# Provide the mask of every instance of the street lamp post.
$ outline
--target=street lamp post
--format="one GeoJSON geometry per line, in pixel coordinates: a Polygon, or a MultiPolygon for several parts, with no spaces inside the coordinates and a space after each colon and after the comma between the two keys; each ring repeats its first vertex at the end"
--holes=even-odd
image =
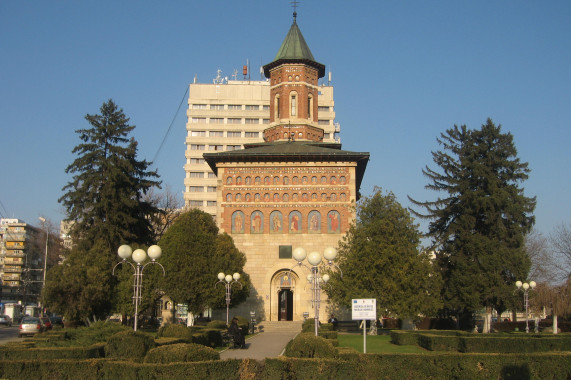
{"type": "Polygon", "coordinates": [[[135,305],[134,326],[134,331],[137,331],[138,317],[138,306],[142,297],[141,292],[142,288],[143,272],[146,266],[150,264],[157,264],[163,269],[163,275],[165,275],[164,267],[159,263],[156,260],[161,256],[162,252],[161,248],[157,245],[152,245],[146,253],[143,249],[137,249],[133,252],[131,247],[127,245],[123,245],[118,248],[118,256],[123,260],[114,266],[112,274],[114,274],[116,267],[127,262],[134,269],[134,281],[133,290],[134,294],[132,298],[135,305]],[[127,260],[132,254],[132,259],[136,264],[135,266],[127,260]],[[147,253],[149,258],[152,260],[143,265],[141,264],[147,259],[147,253]]]}
{"type": "MultiPolygon", "coordinates": [[[[46,230],[45,232],[46,234],[46,242],[45,246],[44,263],[43,273],[42,290],[42,294],[45,288],[46,278],[47,267],[48,249],[49,233],[48,226],[46,222],[46,219],[42,217],[39,217],[39,220],[43,223],[46,230]]],[[[43,304],[42,302],[42,307],[40,311],[40,316],[43,316],[44,312],[43,311],[43,304]]]]}
{"type": "Polygon", "coordinates": [[[524,297],[525,316],[526,320],[526,333],[529,333],[528,319],[529,297],[529,291],[535,288],[537,286],[536,285],[535,281],[531,281],[528,283],[523,283],[520,281],[516,281],[515,286],[516,284],[517,290],[522,290],[524,297]]]}
{"type": "Polygon", "coordinates": [[[226,290],[226,322],[228,326],[229,320],[229,308],[231,300],[231,287],[234,283],[240,285],[240,289],[242,288],[242,284],[239,282],[240,274],[236,272],[232,275],[229,274],[225,275],[222,271],[218,275],[218,282],[216,282],[215,286],[219,284],[219,283],[224,285],[226,290]]]}
{"type": "MultiPolygon", "coordinates": [[[[314,309],[315,336],[318,336],[319,314],[319,310],[321,299],[321,283],[327,283],[331,277],[327,274],[320,275],[319,265],[322,261],[322,255],[318,252],[310,252],[308,256],[304,248],[299,247],[294,249],[292,254],[297,263],[295,266],[290,269],[290,273],[296,266],[303,266],[309,269],[311,272],[307,277],[308,282],[311,284],[312,298],[312,306],[314,309]],[[304,264],[302,263],[306,258],[310,266],[304,264]]],[[[337,257],[337,253],[336,249],[332,247],[329,247],[324,250],[323,257],[327,261],[326,265],[330,267],[333,266],[341,271],[337,265],[333,264],[333,260],[337,257]]]]}

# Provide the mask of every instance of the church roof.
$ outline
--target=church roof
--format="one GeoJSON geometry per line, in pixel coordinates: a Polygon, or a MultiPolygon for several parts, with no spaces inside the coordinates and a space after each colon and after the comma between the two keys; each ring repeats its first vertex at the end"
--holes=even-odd
{"type": "Polygon", "coordinates": [[[323,64],[316,62],[294,18],[294,21],[274,59],[274,61],[264,66],[264,73],[266,77],[269,77],[269,71],[275,67],[285,63],[304,63],[315,68],[319,71],[319,78],[323,77],[325,74],[325,67],[323,64]]]}
{"type": "Polygon", "coordinates": [[[271,143],[258,143],[245,145],[245,149],[221,152],[217,153],[204,153],[203,156],[213,172],[217,174],[217,170],[216,163],[223,162],[336,162],[357,162],[356,175],[356,186],[358,191],[369,159],[369,152],[354,152],[341,150],[341,145],[334,143],[318,143],[307,141],[278,141],[271,143]]]}

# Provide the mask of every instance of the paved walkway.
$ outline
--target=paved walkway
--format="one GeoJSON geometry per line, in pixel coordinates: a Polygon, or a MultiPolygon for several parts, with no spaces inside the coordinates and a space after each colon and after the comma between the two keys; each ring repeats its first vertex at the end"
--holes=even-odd
{"type": "Polygon", "coordinates": [[[281,355],[288,342],[296,336],[299,332],[293,332],[289,331],[285,332],[279,331],[274,332],[263,332],[246,339],[246,349],[228,349],[220,353],[221,360],[228,359],[249,359],[262,360],[268,357],[276,357],[281,355]]]}

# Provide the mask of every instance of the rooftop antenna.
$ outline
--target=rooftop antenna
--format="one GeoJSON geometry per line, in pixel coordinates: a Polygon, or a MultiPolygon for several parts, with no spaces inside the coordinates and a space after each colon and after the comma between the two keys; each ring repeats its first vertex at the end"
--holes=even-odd
{"type": "Polygon", "coordinates": [[[299,2],[300,1],[294,0],[292,1],[291,2],[292,6],[294,9],[293,15],[294,19],[294,23],[296,23],[297,13],[297,9],[299,2]]]}

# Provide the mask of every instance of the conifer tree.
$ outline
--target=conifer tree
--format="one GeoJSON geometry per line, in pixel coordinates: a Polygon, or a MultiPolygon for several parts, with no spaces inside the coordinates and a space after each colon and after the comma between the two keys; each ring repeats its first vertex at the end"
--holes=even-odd
{"type": "Polygon", "coordinates": [[[128,136],[135,127],[128,124],[129,120],[111,99],[102,105],[98,115],[86,115],[90,128],[76,130],[82,142],[71,151],[78,156],[66,169],[66,173],[73,174],[73,179],[62,190],[66,192],[59,200],[67,211],[67,220],[74,222],[71,231],[74,245],[64,264],[56,267],[49,273],[43,295],[44,301],[52,310],[65,315],[68,320],[75,321],[106,317],[111,311],[132,309],[130,295],[132,291],[132,273],[126,269],[118,271],[118,277],[112,277],[111,271],[117,260],[117,249],[122,244],[129,244],[135,247],[152,245],[153,232],[149,217],[159,211],[142,196],[151,189],[160,186],[160,182],[152,179],[158,177],[157,172],[148,170],[149,162],[137,159],[137,142],[128,136]]]}
{"type": "Polygon", "coordinates": [[[100,114],[84,116],[92,127],[76,130],[82,142],[71,151],[78,156],[66,169],[66,173],[73,174],[73,179],[62,190],[66,192],[59,200],[67,210],[67,220],[73,221],[72,233],[75,240],[87,242],[101,239],[106,240],[110,251],[115,252],[120,243],[132,243],[151,244],[152,230],[148,217],[158,211],[152,204],[143,199],[144,194],[154,187],[160,187],[160,182],[152,179],[158,177],[157,172],[148,170],[150,163],[145,160],[137,160],[137,142],[128,136],[136,126],[129,125],[129,119],[110,99],[100,107],[100,114]]]}
{"type": "Polygon", "coordinates": [[[372,196],[362,198],[357,207],[357,218],[340,244],[338,264],[342,272],[332,271],[330,281],[324,288],[332,303],[344,307],[350,307],[352,298],[375,298],[377,302],[377,310],[379,314],[397,316],[403,318],[415,318],[421,314],[432,315],[441,307],[440,296],[440,279],[430,259],[429,254],[421,249],[418,227],[407,210],[400,205],[393,193],[382,194],[382,189],[376,187],[372,196]]]}
{"type": "Polygon", "coordinates": [[[469,316],[483,308],[502,311],[512,302],[515,280],[525,280],[530,268],[530,260],[525,251],[524,237],[531,230],[534,220],[535,198],[525,197],[521,183],[528,178],[528,163],[520,162],[511,133],[502,133],[501,128],[489,120],[478,130],[468,130],[465,125],[447,130],[437,141],[444,149],[432,153],[433,161],[440,169],[434,170],[427,166],[422,172],[430,181],[426,188],[444,193],[434,201],[419,202],[409,197],[413,204],[424,209],[424,213],[412,211],[416,215],[430,220],[427,235],[432,239],[433,247],[441,269],[444,282],[443,294],[445,305],[450,312],[469,316]]]}

